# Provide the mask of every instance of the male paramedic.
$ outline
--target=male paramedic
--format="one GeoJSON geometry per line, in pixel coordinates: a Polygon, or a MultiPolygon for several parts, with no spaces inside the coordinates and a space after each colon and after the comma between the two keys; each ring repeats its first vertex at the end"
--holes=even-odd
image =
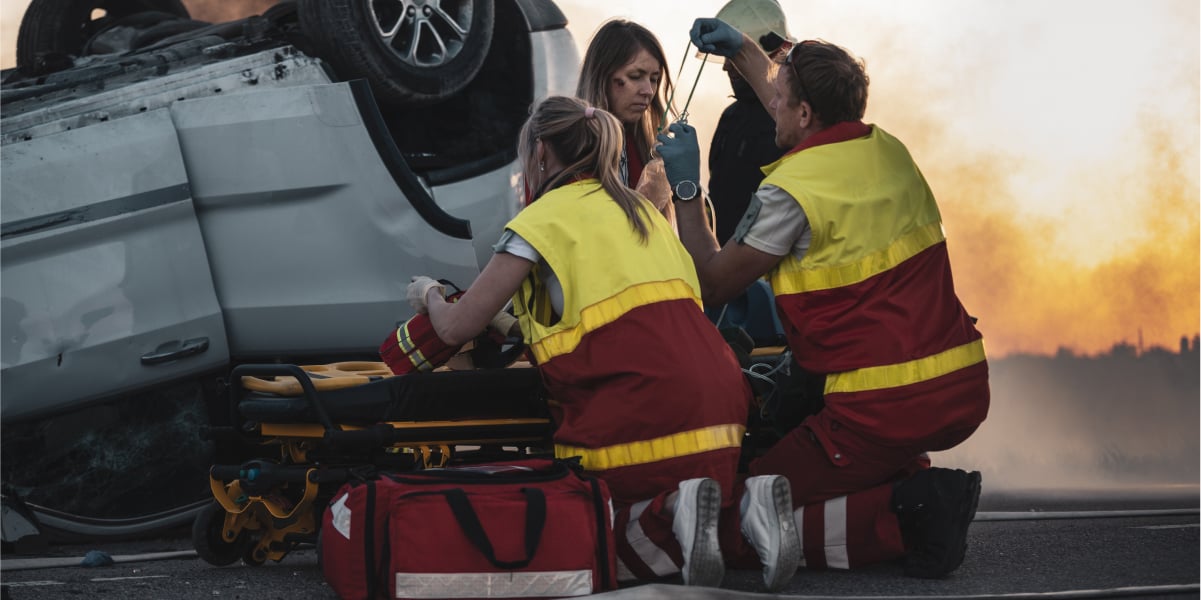
{"type": "MultiPolygon", "coordinates": [[[[931,467],[927,452],[949,449],[967,439],[986,417],[989,403],[988,369],[980,334],[955,294],[939,211],[928,185],[903,144],[878,126],[863,123],[869,81],[862,63],[840,47],[821,41],[800,42],[775,64],[755,42],[721,20],[704,18],[694,22],[690,37],[699,50],[729,58],[774,116],[776,145],[788,150],[783,158],[763,168],[767,176],[755,194],[738,230],[722,248],[706,225],[699,181],[699,151],[693,127],[674,122],[658,145],[674,195],[681,238],[696,264],[705,305],[724,303],[761,275],[769,278],[790,347],[802,369],[826,376],[823,407],[750,465],[750,474],[783,474],[790,480],[796,524],[801,533],[803,564],[809,568],[850,568],[903,557],[906,575],[929,578],[944,577],[961,564],[980,491],[980,473],[931,467]]],[[[731,566],[754,560],[754,553],[740,547],[723,549],[731,566]]]]}

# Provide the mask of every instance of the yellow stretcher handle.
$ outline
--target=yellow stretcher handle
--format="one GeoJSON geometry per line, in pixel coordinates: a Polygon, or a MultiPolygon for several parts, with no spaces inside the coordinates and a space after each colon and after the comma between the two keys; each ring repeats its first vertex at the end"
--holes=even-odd
{"type": "MultiPolygon", "coordinates": [[[[358,386],[395,376],[384,362],[360,361],[345,361],[333,363],[316,365],[301,365],[300,368],[308,374],[315,389],[320,392],[358,386]]],[[[303,388],[294,376],[267,377],[253,376],[242,376],[241,381],[243,388],[253,391],[276,394],[282,396],[298,396],[303,394],[303,388]]],[[[516,361],[508,368],[533,368],[528,361],[516,361]]],[[[434,371],[448,370],[444,366],[434,371]]]]}
{"type": "MultiPolygon", "coordinates": [[[[385,378],[395,376],[384,362],[356,361],[347,361],[320,365],[304,365],[299,368],[309,374],[314,387],[318,391],[324,391],[358,386],[385,378]]],[[[270,393],[286,396],[294,396],[303,394],[303,389],[295,377],[283,376],[268,378],[253,376],[242,376],[242,386],[248,390],[270,393]]]]}

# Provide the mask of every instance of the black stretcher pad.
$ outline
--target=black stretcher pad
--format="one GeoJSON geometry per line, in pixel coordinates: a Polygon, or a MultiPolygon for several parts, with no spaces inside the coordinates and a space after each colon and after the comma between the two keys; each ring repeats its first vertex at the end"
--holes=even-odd
{"type": "MultiPolygon", "coordinates": [[[[431,372],[381,378],[362,385],[317,392],[318,400],[333,423],[363,425],[391,421],[435,421],[465,419],[516,419],[549,417],[539,371],[533,367],[477,370],[431,372]]],[[[238,405],[238,412],[245,420],[278,423],[319,423],[318,414],[304,395],[284,396],[250,390],[238,405]]]]}

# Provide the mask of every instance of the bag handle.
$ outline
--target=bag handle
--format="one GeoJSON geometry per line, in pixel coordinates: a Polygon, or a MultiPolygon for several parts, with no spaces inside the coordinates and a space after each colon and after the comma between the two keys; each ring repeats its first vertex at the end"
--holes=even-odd
{"type": "Polygon", "coordinates": [[[478,518],[465,492],[461,489],[450,489],[443,492],[454,515],[464,533],[474,546],[498,569],[507,570],[521,569],[529,565],[535,554],[539,544],[546,520],[546,500],[542,490],[535,488],[521,488],[526,499],[525,558],[517,561],[502,561],[497,559],[492,545],[478,518]]]}

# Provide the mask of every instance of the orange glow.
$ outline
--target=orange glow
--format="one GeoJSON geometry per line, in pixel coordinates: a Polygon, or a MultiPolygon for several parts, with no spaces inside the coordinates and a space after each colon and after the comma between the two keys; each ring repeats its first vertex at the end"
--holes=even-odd
{"type": "MultiPolygon", "coordinates": [[[[1144,187],[1134,186],[1128,225],[1134,237],[1108,259],[1090,265],[1057,250],[1058,241],[1081,233],[1073,230],[1080,215],[1069,214],[1059,217],[1022,217],[1012,212],[1012,193],[1004,181],[1004,162],[982,157],[971,163],[925,170],[941,202],[958,293],[970,313],[978,317],[990,356],[1018,353],[1052,354],[1062,347],[1078,353],[1094,354],[1106,351],[1118,342],[1177,349],[1182,335],[1191,338],[1198,330],[1201,261],[1199,257],[1198,194],[1183,171],[1188,168],[1170,145],[1166,128],[1147,131],[1141,154],[1144,187]]],[[[1109,246],[1114,242],[1099,238],[1098,246],[1109,246]]]]}

